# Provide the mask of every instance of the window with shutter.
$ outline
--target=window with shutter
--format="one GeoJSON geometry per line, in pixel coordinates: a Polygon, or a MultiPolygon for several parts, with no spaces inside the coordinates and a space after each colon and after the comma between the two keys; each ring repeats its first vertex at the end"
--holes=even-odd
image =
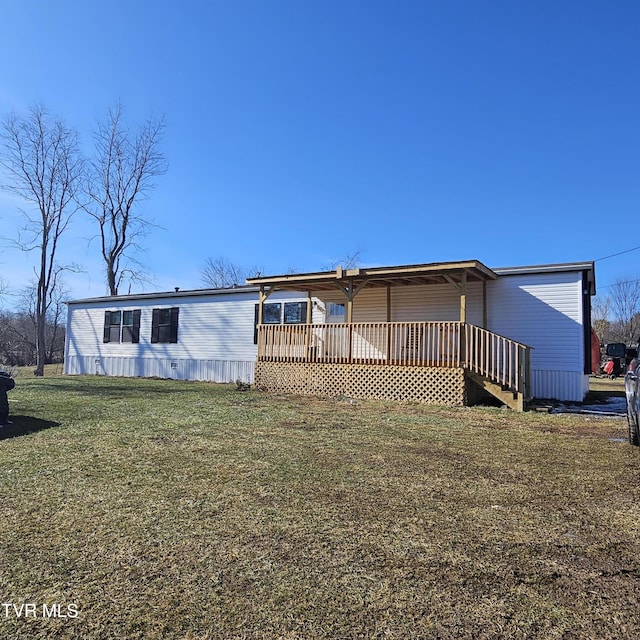
{"type": "Polygon", "coordinates": [[[105,316],[103,336],[103,342],[105,343],[116,342],[114,343],[127,342],[135,343],[139,342],[140,310],[126,310],[122,311],[105,311],[105,316]]]}
{"type": "Polygon", "coordinates": [[[178,329],[179,307],[169,308],[153,309],[152,314],[152,324],[151,343],[178,343],[178,329]]]}

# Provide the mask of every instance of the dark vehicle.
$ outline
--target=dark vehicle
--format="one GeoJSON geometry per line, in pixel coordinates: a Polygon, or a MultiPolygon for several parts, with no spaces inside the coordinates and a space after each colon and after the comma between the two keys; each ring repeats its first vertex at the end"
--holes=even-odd
{"type": "Polygon", "coordinates": [[[4,371],[0,371],[0,427],[4,427],[6,425],[13,424],[8,420],[9,412],[9,407],[7,393],[15,387],[15,382],[8,373],[4,371]]]}
{"type": "Polygon", "coordinates": [[[632,349],[628,349],[624,343],[610,343],[605,346],[605,353],[606,357],[601,364],[601,369],[603,373],[612,379],[619,376],[624,375],[632,358],[635,358],[636,351],[632,349]],[[631,357],[627,360],[627,351],[631,357]]]}
{"type": "Polygon", "coordinates": [[[627,415],[629,438],[629,443],[636,446],[640,446],[640,432],[639,415],[640,391],[639,387],[640,383],[640,362],[636,357],[630,363],[625,375],[625,392],[627,404],[627,415]]]}

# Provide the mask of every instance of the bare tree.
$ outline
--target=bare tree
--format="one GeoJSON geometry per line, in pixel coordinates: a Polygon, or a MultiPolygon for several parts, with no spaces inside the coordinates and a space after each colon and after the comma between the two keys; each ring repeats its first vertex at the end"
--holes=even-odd
{"type": "Polygon", "coordinates": [[[611,309],[615,323],[614,328],[616,331],[618,340],[627,344],[635,344],[638,340],[640,333],[640,280],[633,278],[618,278],[611,287],[610,293],[611,309]]]}
{"type": "Polygon", "coordinates": [[[362,251],[359,247],[352,252],[347,254],[342,257],[332,262],[328,270],[335,270],[339,265],[346,269],[353,269],[359,267],[361,264],[361,257],[362,251]]]}
{"type": "Polygon", "coordinates": [[[20,230],[16,244],[24,251],[36,250],[39,254],[39,264],[34,270],[37,278],[35,310],[36,330],[36,364],[35,375],[43,376],[46,357],[46,339],[45,334],[48,299],[61,268],[56,264],[56,254],[61,238],[66,230],[77,207],[74,200],[82,167],[76,131],[66,127],[60,119],[53,119],[42,106],[32,107],[27,116],[20,118],[13,114],[6,119],[0,133],[2,144],[0,151],[0,163],[6,171],[8,179],[4,189],[22,198],[33,209],[22,211],[26,225],[20,230]]]}
{"type": "Polygon", "coordinates": [[[227,288],[236,285],[241,285],[245,283],[246,278],[261,273],[257,267],[251,267],[247,268],[233,263],[224,257],[208,258],[201,270],[201,280],[205,286],[213,288],[227,288]]]}
{"type": "Polygon", "coordinates": [[[124,279],[135,280],[145,280],[144,271],[135,256],[140,248],[139,242],[149,231],[154,224],[138,207],[140,201],[148,197],[150,190],[155,186],[154,179],[167,171],[166,158],[159,148],[164,131],[164,121],[149,119],[133,136],[122,122],[123,108],[119,102],[114,108],[109,110],[105,121],[98,123],[95,139],[95,156],[90,165],[86,186],[87,200],[84,208],[98,223],[102,257],[105,263],[107,285],[111,295],[116,295],[124,279]]]}
{"type": "Polygon", "coordinates": [[[591,311],[591,322],[592,326],[602,345],[614,341],[612,334],[610,314],[611,310],[611,300],[609,296],[598,296],[593,299],[591,311]]]}
{"type": "Polygon", "coordinates": [[[0,277],[0,302],[1,304],[3,300],[6,295],[7,295],[9,288],[8,284],[1,275],[0,277]]]}

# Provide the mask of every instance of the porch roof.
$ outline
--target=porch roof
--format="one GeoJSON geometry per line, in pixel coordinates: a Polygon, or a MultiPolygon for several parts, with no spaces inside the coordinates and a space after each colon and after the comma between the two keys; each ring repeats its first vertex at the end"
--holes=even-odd
{"type": "Polygon", "coordinates": [[[247,283],[273,289],[304,291],[314,291],[333,290],[337,287],[343,287],[346,282],[354,288],[400,286],[426,284],[459,283],[464,279],[468,282],[493,280],[499,277],[495,272],[478,260],[383,267],[363,267],[352,269],[344,269],[339,265],[336,270],[331,271],[247,278],[247,283]]]}

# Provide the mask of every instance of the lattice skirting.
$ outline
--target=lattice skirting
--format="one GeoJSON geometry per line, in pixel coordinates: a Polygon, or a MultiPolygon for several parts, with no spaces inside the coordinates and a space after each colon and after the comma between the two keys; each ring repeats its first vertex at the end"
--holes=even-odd
{"type": "Polygon", "coordinates": [[[406,401],[453,406],[463,406],[468,404],[468,384],[462,368],[419,367],[383,365],[264,362],[258,360],[255,371],[255,387],[268,391],[277,391],[303,395],[312,395],[330,397],[342,395],[355,398],[406,401]]]}

